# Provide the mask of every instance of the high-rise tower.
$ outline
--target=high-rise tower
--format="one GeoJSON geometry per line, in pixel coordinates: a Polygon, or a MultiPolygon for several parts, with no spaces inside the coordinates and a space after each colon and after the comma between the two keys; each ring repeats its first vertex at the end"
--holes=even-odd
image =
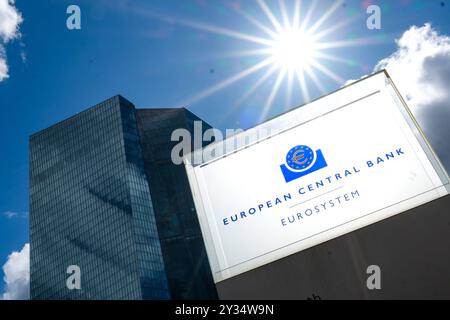
{"type": "Polygon", "coordinates": [[[217,296],[210,272],[204,246],[184,170],[169,162],[171,149],[170,130],[179,126],[189,130],[191,121],[200,120],[185,109],[171,109],[139,110],[121,96],[116,96],[30,137],[30,219],[31,299],[164,299],[175,298],[186,299],[213,298],[217,296]],[[79,266],[81,277],[81,289],[69,289],[66,284],[68,266],[79,266]]]}

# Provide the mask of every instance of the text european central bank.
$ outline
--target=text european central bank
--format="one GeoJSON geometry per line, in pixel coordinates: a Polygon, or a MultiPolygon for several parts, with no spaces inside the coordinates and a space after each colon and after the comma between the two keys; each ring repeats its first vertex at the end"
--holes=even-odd
{"type": "MultiPolygon", "coordinates": [[[[218,282],[394,215],[448,194],[450,189],[448,176],[386,72],[382,71],[299,108],[282,115],[218,144],[229,146],[234,140],[244,141],[246,137],[260,137],[244,146],[199,164],[192,164],[186,156],[185,163],[214,278],[218,282]],[[269,132],[262,138],[261,132],[269,132]]],[[[208,148],[218,148],[217,143],[200,152],[210,154],[208,148]]]]}

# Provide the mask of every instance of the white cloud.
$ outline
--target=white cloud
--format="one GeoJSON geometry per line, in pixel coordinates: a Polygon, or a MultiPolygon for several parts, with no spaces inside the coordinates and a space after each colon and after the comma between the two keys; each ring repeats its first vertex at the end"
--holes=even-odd
{"type": "Polygon", "coordinates": [[[21,13],[16,9],[14,0],[0,0],[0,38],[5,42],[12,40],[20,36],[19,27],[23,20],[21,13]]]}
{"type": "Polygon", "coordinates": [[[8,74],[8,66],[6,60],[4,48],[0,43],[0,82],[9,77],[8,74]]]}
{"type": "Polygon", "coordinates": [[[443,78],[438,76],[450,73],[449,65],[443,65],[444,70],[435,69],[437,61],[439,64],[443,58],[450,58],[450,38],[445,35],[441,35],[428,23],[421,27],[413,26],[402,35],[400,39],[396,40],[397,46],[397,50],[390,56],[380,61],[375,68],[375,71],[386,68],[399,88],[399,89],[413,107],[431,107],[437,102],[448,99],[449,95],[446,85],[442,82],[443,78]],[[440,73],[435,77],[435,72],[440,73]]]}
{"type": "Polygon", "coordinates": [[[3,216],[9,219],[18,218],[28,218],[29,212],[27,211],[20,212],[12,211],[6,211],[4,212],[0,212],[0,216],[3,216]]]}
{"type": "Polygon", "coordinates": [[[450,171],[450,127],[448,123],[450,119],[450,91],[448,87],[450,80],[450,36],[440,34],[433,27],[428,23],[420,27],[412,26],[396,41],[397,47],[394,53],[377,64],[374,71],[387,69],[397,87],[411,108],[432,144],[446,166],[450,171]]]}
{"type": "Polygon", "coordinates": [[[23,63],[26,63],[27,61],[27,56],[26,52],[22,50],[20,54],[20,56],[22,60],[23,63]]]}
{"type": "Polygon", "coordinates": [[[4,212],[1,214],[9,219],[11,219],[17,217],[19,214],[16,212],[11,211],[8,211],[4,212]]]}
{"type": "MultiPolygon", "coordinates": [[[[24,21],[21,14],[14,5],[16,1],[12,0],[0,0],[0,38],[1,42],[6,44],[10,41],[21,37],[19,29],[20,24],[24,21]]],[[[8,72],[9,68],[8,68],[4,46],[0,42],[0,82],[9,77],[8,72]]]]}
{"type": "Polygon", "coordinates": [[[30,274],[29,269],[29,253],[30,249],[28,243],[24,245],[24,246],[20,252],[13,252],[9,255],[6,263],[4,264],[3,269],[5,275],[4,279],[6,286],[5,291],[3,294],[3,300],[22,300],[29,299],[30,294],[29,291],[30,274]]]}

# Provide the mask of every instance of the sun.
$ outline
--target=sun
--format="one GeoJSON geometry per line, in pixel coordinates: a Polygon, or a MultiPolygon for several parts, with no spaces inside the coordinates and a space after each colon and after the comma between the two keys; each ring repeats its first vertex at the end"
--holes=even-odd
{"type": "Polygon", "coordinates": [[[379,43],[379,37],[327,40],[330,35],[335,35],[338,30],[357,20],[358,16],[345,19],[335,19],[331,24],[332,16],[344,7],[345,0],[336,0],[329,6],[320,10],[320,14],[313,14],[322,3],[318,1],[311,1],[309,6],[305,6],[301,0],[295,0],[289,1],[289,7],[286,0],[270,1],[271,6],[278,4],[278,17],[269,6],[267,0],[255,0],[256,4],[261,10],[262,16],[256,16],[239,3],[230,2],[229,7],[259,30],[258,33],[245,33],[238,29],[230,29],[204,22],[168,17],[155,14],[151,16],[173,24],[177,24],[187,27],[244,41],[252,46],[245,49],[222,53],[224,58],[236,58],[251,57],[252,64],[196,93],[178,104],[191,105],[229,87],[245,78],[258,74],[254,83],[247,87],[231,106],[224,117],[229,115],[251,97],[268,82],[272,82],[272,88],[267,93],[267,97],[260,111],[258,122],[262,122],[268,115],[272,107],[283,90],[285,94],[285,110],[293,106],[311,101],[312,97],[310,92],[311,86],[316,87],[316,91],[324,95],[329,91],[324,84],[326,79],[331,79],[341,86],[346,82],[329,67],[327,62],[338,63],[354,66],[356,62],[344,57],[340,57],[330,50],[347,47],[375,44],[379,43]],[[295,93],[295,97],[302,100],[292,101],[295,93]]]}
{"type": "Polygon", "coordinates": [[[311,67],[315,61],[314,59],[317,52],[317,45],[315,42],[313,37],[299,28],[288,28],[282,30],[275,38],[272,47],[269,49],[274,61],[278,66],[286,71],[293,72],[291,71],[302,72],[307,68],[311,67]]]}

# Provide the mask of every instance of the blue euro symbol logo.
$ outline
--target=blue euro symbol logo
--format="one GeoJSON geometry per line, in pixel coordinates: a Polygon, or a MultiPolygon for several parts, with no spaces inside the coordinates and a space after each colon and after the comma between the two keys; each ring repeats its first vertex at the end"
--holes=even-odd
{"type": "Polygon", "coordinates": [[[292,181],[316,171],[321,169],[327,167],[327,164],[321,150],[320,149],[315,151],[309,147],[305,145],[296,146],[289,150],[286,156],[286,164],[279,165],[286,181],[286,183],[292,181]]]}

